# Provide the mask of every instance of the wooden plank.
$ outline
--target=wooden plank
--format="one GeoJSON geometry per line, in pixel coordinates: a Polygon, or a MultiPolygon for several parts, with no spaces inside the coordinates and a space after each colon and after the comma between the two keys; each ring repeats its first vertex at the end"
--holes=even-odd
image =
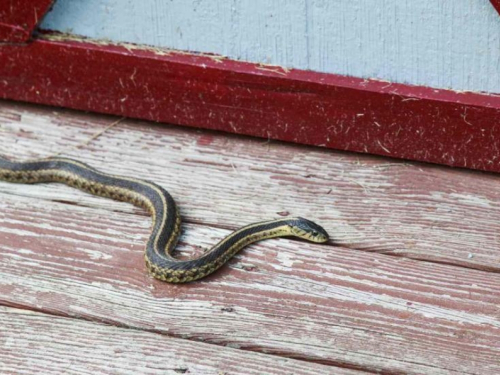
{"type": "Polygon", "coordinates": [[[31,37],[33,31],[53,4],[54,0],[5,0],[0,3],[0,42],[5,42],[16,43],[27,42],[31,37]]]}
{"type": "MultiPolygon", "coordinates": [[[[272,218],[284,213],[315,219],[330,232],[334,244],[375,252],[500,272],[500,188],[498,179],[493,175],[418,164],[401,163],[393,160],[273,143],[266,143],[253,139],[229,136],[212,132],[199,132],[126,120],[85,146],[94,133],[113,123],[116,119],[25,105],[16,105],[4,102],[0,107],[0,147],[6,154],[20,158],[44,157],[59,152],[77,158],[105,171],[151,179],[168,189],[179,203],[186,221],[231,229],[247,223],[272,218]]],[[[0,183],[0,191],[54,200],[76,201],[81,205],[133,212],[138,212],[129,205],[104,200],[56,186],[30,187],[0,183]]]]}
{"type": "Polygon", "coordinates": [[[448,91],[306,71],[286,69],[228,60],[219,56],[185,53],[126,45],[114,45],[101,41],[94,42],[56,34],[49,34],[25,46],[0,46],[0,97],[178,124],[340,149],[498,172],[500,168],[499,146],[500,132],[500,99],[499,95],[448,91]]]}
{"type": "MultiPolygon", "coordinates": [[[[467,374],[500,372],[500,274],[436,264],[284,239],[263,242],[246,250],[218,273],[199,282],[182,285],[165,284],[146,275],[143,255],[150,219],[144,216],[31,198],[14,191],[0,194],[0,304],[20,307],[168,334],[172,336],[337,366],[391,374],[467,374]]],[[[228,230],[188,224],[180,245],[184,256],[209,245],[227,234],[228,230]]]]}
{"type": "Polygon", "coordinates": [[[168,337],[164,335],[88,322],[82,320],[65,318],[24,310],[0,307],[0,371],[4,374],[25,374],[36,373],[40,370],[45,374],[170,374],[174,375],[181,374],[277,374],[330,374],[361,375],[366,373],[359,371],[337,368],[290,359],[278,357],[168,337]]]}

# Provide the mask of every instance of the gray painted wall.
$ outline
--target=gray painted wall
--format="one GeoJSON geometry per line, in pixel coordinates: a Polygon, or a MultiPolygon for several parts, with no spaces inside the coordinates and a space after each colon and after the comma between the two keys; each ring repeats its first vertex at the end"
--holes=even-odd
{"type": "Polygon", "coordinates": [[[488,0],[250,0],[57,0],[56,5],[43,22],[42,27],[91,37],[159,46],[184,50],[219,53],[230,58],[333,73],[459,90],[484,91],[500,93],[500,18],[488,0]]]}

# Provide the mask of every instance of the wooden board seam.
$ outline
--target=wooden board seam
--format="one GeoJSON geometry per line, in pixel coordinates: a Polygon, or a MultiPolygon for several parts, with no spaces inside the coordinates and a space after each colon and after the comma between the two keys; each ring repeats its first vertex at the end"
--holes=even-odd
{"type": "MultiPolygon", "coordinates": [[[[215,347],[229,347],[222,342],[216,342],[201,340],[191,337],[186,338],[182,335],[168,333],[157,330],[131,326],[113,320],[95,319],[91,319],[80,316],[65,314],[60,311],[51,311],[47,309],[40,309],[33,306],[0,302],[0,306],[3,306],[11,308],[45,314],[45,315],[70,319],[75,319],[86,322],[125,329],[133,331],[152,333],[162,336],[197,343],[202,343],[207,345],[211,345],[215,347]]],[[[359,366],[356,366],[346,362],[334,361],[325,361],[317,360],[291,355],[273,353],[269,353],[255,349],[251,349],[238,346],[237,350],[253,353],[257,353],[271,357],[285,358],[300,361],[307,363],[319,364],[338,368],[362,371],[369,374],[380,374],[380,372],[359,366]]],[[[389,375],[398,375],[399,373],[387,371],[382,374],[389,375]]]]}
{"type": "MultiPolygon", "coordinates": [[[[373,251],[369,249],[360,247],[351,246],[347,244],[336,244],[335,242],[329,241],[325,246],[340,248],[370,253],[374,253],[385,256],[407,259],[407,257],[403,254],[384,252],[384,250],[379,250],[373,251]]],[[[194,220],[182,217],[182,219],[184,224],[192,224],[231,231],[238,229],[237,227],[232,227],[227,225],[223,225],[211,222],[205,222],[198,220],[194,220]]],[[[420,261],[435,264],[439,264],[452,267],[459,267],[461,268],[477,270],[477,267],[466,265],[468,264],[458,264],[446,261],[435,259],[417,259],[420,261]]],[[[139,215],[143,217],[150,217],[145,211],[137,208],[135,212],[131,212],[118,209],[112,209],[106,208],[108,211],[133,215],[139,215]]],[[[49,199],[45,199],[43,200],[53,202],[75,206],[90,208],[94,208],[94,207],[87,205],[65,200],[49,199]]],[[[499,269],[493,266],[489,267],[486,265],[481,268],[481,271],[495,273],[500,273],[499,269]]],[[[7,194],[15,196],[24,197],[23,195],[0,191],[1,194],[7,194]]],[[[304,242],[298,239],[290,238],[291,240],[299,242],[304,242]]]]}

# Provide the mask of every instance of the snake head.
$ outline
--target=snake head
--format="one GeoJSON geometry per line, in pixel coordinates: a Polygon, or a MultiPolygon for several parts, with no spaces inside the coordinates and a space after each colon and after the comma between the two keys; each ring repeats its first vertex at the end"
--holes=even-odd
{"type": "Polygon", "coordinates": [[[312,242],[321,243],[327,242],[329,237],[327,233],[324,228],[313,222],[309,220],[299,217],[291,220],[289,224],[293,234],[298,237],[312,242]]]}

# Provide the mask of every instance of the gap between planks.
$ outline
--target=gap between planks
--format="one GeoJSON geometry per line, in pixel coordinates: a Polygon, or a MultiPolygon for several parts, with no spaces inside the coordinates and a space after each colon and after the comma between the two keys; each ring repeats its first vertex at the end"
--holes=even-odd
{"type": "MultiPolygon", "coordinates": [[[[254,246],[211,280],[187,287],[190,293],[184,302],[178,288],[170,287],[165,296],[164,284],[154,284],[143,274],[142,251],[150,220],[108,211],[112,207],[124,212],[139,212],[129,206],[92,197],[57,185],[31,187],[0,184],[14,210],[4,207],[3,213],[14,228],[7,225],[2,229],[8,241],[3,255],[16,267],[4,270],[2,279],[16,282],[4,284],[6,303],[20,303],[20,296],[10,293],[8,288],[17,288],[29,303],[76,316],[84,315],[90,319],[103,319],[118,313],[116,322],[125,322],[141,329],[151,329],[128,297],[135,296],[146,301],[148,311],[162,310],[159,298],[174,307],[173,315],[154,314],[162,330],[218,343],[226,343],[332,363],[347,363],[386,372],[423,370],[429,373],[474,372],[474,363],[495,370],[495,341],[498,337],[498,280],[494,273],[488,279],[482,272],[407,260],[331,247],[321,247],[285,240],[254,246]],[[208,300],[224,309],[231,301],[236,312],[232,322],[241,336],[232,342],[231,330],[218,325],[220,318],[208,304],[208,300]],[[37,199],[41,197],[80,202],[82,207],[54,204],[52,215],[37,199]],[[35,238],[44,233],[42,257],[25,243],[24,239],[35,238]],[[291,332],[260,332],[244,319],[249,319],[268,327],[286,328],[291,332]],[[125,315],[115,312],[114,302],[108,305],[94,289],[101,287],[106,298],[118,298],[117,305],[127,310],[125,315]],[[191,307],[196,307],[194,321],[213,324],[205,329],[188,327],[191,307]],[[53,299],[70,300],[86,293],[94,296],[70,307],[53,299]],[[302,345],[293,339],[304,334],[303,330],[313,338],[302,345]],[[452,348],[476,354],[478,358],[463,357],[452,348]],[[25,223],[31,215],[40,219],[41,226],[25,223]],[[257,269],[247,270],[240,264],[249,259],[257,269]],[[397,358],[397,343],[407,355],[405,359],[397,358]],[[291,306],[276,306],[271,301],[285,300],[291,306]],[[251,296],[261,307],[246,304],[251,296]],[[476,351],[488,343],[492,351],[476,351]],[[253,296],[255,289],[265,293],[264,297],[253,296]],[[214,295],[210,287],[218,288],[222,296],[214,295]],[[128,241],[116,239],[117,235],[125,236],[128,241]],[[130,269],[130,275],[116,271],[130,269]],[[96,213],[85,206],[100,208],[96,213]],[[481,325],[492,327],[489,334],[481,325]],[[88,232],[74,228],[78,224],[88,232]],[[424,274],[431,280],[419,280],[424,274]]],[[[346,233],[333,232],[338,243],[378,251],[374,237],[364,235],[365,229],[382,237],[382,245],[403,256],[440,261],[448,257],[455,263],[484,269],[490,259],[495,264],[497,237],[488,238],[497,228],[498,208],[494,191],[495,179],[489,175],[429,166],[397,167],[383,159],[324,152],[315,149],[279,144],[271,145],[245,138],[166,127],[151,127],[142,122],[127,121],[124,127],[105,134],[89,145],[90,154],[74,154],[101,169],[144,177],[153,175],[155,180],[173,192],[190,221],[204,223],[187,233],[187,249],[211,243],[227,232],[206,226],[238,226],[243,217],[249,220],[287,210],[292,214],[305,208],[318,222],[345,229],[346,233]],[[437,231],[444,244],[432,236],[427,249],[423,241],[414,244],[424,255],[407,251],[411,244],[405,237],[429,229],[425,221],[413,228],[414,214],[401,212],[408,196],[401,194],[411,182],[413,203],[421,210],[438,209],[432,216],[433,220],[440,219],[437,231]],[[462,230],[474,240],[489,241],[486,248],[476,250],[482,258],[461,260],[447,246],[458,246],[459,254],[466,254],[471,241],[465,237],[456,239],[462,230]],[[333,194],[339,207],[330,207],[328,212],[312,201],[312,197],[327,203],[324,196],[333,194]],[[475,226],[468,226],[455,219],[467,208],[475,226]],[[364,218],[390,212],[378,227],[364,218]],[[402,218],[404,223],[402,234],[390,230],[402,218]],[[426,181],[411,175],[415,168],[421,168],[426,181]],[[325,185],[323,173],[333,180],[340,175],[340,181],[325,185]],[[224,180],[229,174],[235,184],[229,191],[224,180]],[[443,177],[451,179],[456,191],[448,190],[443,177]],[[425,187],[433,186],[439,194],[429,194],[425,187]],[[169,177],[161,174],[167,167],[174,171],[169,177]],[[206,180],[209,190],[195,184],[206,180]],[[481,231],[481,225],[489,228],[486,237],[481,231]],[[312,165],[318,169],[318,175],[307,169],[312,165]],[[191,158],[179,157],[184,152],[191,153],[191,158]],[[144,166],[143,160],[151,160],[151,166],[144,166]],[[356,194],[346,194],[357,185],[356,194]],[[298,197],[298,202],[290,202],[289,197],[298,197]]],[[[8,155],[46,156],[63,145],[76,144],[95,132],[86,122],[105,126],[110,118],[66,112],[60,117],[41,107],[11,105],[1,111],[0,145],[11,145],[8,155]]]]}
{"type": "MultiPolygon", "coordinates": [[[[182,285],[169,285],[147,277],[143,259],[143,249],[151,221],[145,217],[57,203],[48,207],[37,199],[6,195],[0,203],[0,235],[2,246],[0,257],[0,294],[2,304],[34,306],[43,311],[161,332],[171,335],[327,364],[348,366],[387,373],[473,373],[476,367],[498,370],[500,326],[499,316],[500,306],[500,275],[471,270],[395,258],[337,248],[322,253],[322,246],[283,239],[258,243],[237,257],[216,274],[197,283],[182,285]]],[[[193,254],[226,235],[228,231],[188,224],[180,244],[181,255],[193,254]]]]}
{"type": "Polygon", "coordinates": [[[83,374],[92,369],[92,374],[212,374],[224,375],[245,374],[260,374],[264,373],[272,375],[306,374],[331,374],[360,375],[369,373],[359,371],[337,368],[290,359],[278,358],[274,356],[168,337],[159,334],[77,320],[7,307],[0,307],[0,351],[1,355],[0,368],[1,373],[30,373],[34,368],[43,369],[43,374],[83,374]]]}
{"type": "MultiPolygon", "coordinates": [[[[110,117],[85,114],[69,111],[53,112],[42,107],[2,102],[0,108],[0,145],[9,155],[20,159],[52,155],[62,150],[69,150],[65,156],[74,157],[108,172],[150,179],[167,188],[178,201],[186,221],[224,228],[234,229],[244,224],[274,217],[282,211],[316,220],[330,232],[333,243],[355,249],[491,271],[500,272],[500,193],[498,177],[494,175],[420,164],[397,162],[377,157],[361,156],[285,144],[267,144],[254,139],[166,126],[128,120],[91,142],[86,150],[73,149],[95,136],[95,127],[103,129],[114,121],[110,117]]],[[[65,199],[85,205],[132,211],[129,207],[68,191],[65,199]]],[[[38,194],[29,187],[14,187],[3,184],[2,191],[29,195],[38,194]]],[[[56,200],[60,189],[44,194],[47,199],[56,200]]]]}

